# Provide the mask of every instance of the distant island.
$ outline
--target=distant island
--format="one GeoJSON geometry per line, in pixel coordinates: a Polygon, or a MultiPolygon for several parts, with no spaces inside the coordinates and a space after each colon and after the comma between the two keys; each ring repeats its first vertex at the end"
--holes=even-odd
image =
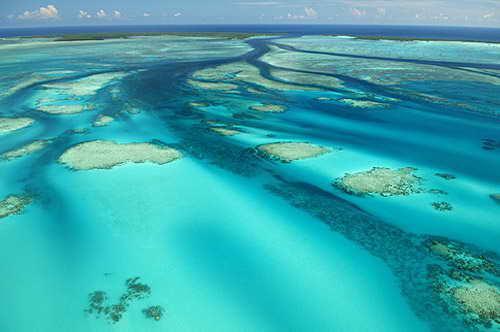
{"type": "MultiPolygon", "coordinates": [[[[224,32],[113,32],[111,33],[88,33],[66,34],[56,37],[55,41],[83,41],[98,40],[121,39],[127,39],[133,37],[167,36],[194,37],[205,37],[231,39],[244,39],[257,36],[264,36],[275,35],[277,34],[259,33],[224,32]]],[[[27,38],[54,38],[54,36],[34,36],[32,37],[24,37],[27,38]]]]}
{"type": "MultiPolygon", "coordinates": [[[[19,37],[24,39],[37,38],[54,38],[54,41],[59,42],[82,41],[98,41],[116,39],[127,39],[135,37],[173,36],[186,37],[195,37],[218,38],[226,39],[241,40],[253,37],[266,36],[272,36],[287,35],[291,34],[287,32],[279,33],[273,32],[269,33],[261,32],[222,32],[200,31],[187,32],[183,31],[173,32],[159,32],[108,32],[86,33],[70,33],[58,35],[36,35],[19,37]]],[[[341,37],[341,36],[367,40],[381,40],[404,41],[441,41],[470,42],[491,43],[496,44],[500,43],[499,41],[484,41],[472,39],[433,38],[415,37],[404,37],[385,35],[378,35],[372,36],[368,35],[346,34],[333,34],[323,33],[322,36],[341,37]]],[[[294,31],[293,35],[301,35],[294,31]]],[[[306,32],[304,35],[308,35],[306,32]]]]}

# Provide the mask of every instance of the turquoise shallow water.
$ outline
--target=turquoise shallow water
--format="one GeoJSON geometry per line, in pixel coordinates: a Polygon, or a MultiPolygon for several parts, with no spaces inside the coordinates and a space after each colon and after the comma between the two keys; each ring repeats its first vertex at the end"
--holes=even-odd
{"type": "Polygon", "coordinates": [[[49,39],[4,40],[0,46],[1,85],[0,118],[29,117],[36,122],[24,128],[1,134],[0,153],[8,152],[39,139],[51,140],[45,148],[12,160],[0,159],[0,201],[13,194],[30,196],[31,202],[16,212],[0,219],[1,331],[440,331],[497,330],[499,309],[500,199],[490,195],[500,194],[500,128],[499,123],[500,45],[481,43],[372,41],[331,37],[265,38],[241,40],[177,37],[146,37],[121,40],[86,42],[54,42],[49,39]],[[109,169],[73,170],[57,162],[59,157],[74,145],[95,140],[164,144],[181,151],[183,158],[161,165],[150,163],[126,163],[109,169]],[[355,195],[331,184],[345,175],[368,171],[374,167],[397,169],[413,166],[420,188],[406,195],[355,195]],[[117,303],[125,290],[125,280],[136,276],[152,289],[149,295],[126,304],[121,318],[115,323],[106,315],[87,314],[90,292],[106,291],[109,304],[117,303]],[[280,142],[305,142],[329,148],[330,153],[285,163],[258,152],[259,145],[280,142]],[[148,319],[141,311],[154,304],[165,308],[161,320],[148,319]],[[285,112],[258,112],[252,105],[282,105],[285,112]],[[114,121],[102,127],[93,124],[99,115],[112,116],[114,121]],[[444,201],[452,205],[451,211],[438,211],[431,204],[444,201]],[[235,136],[218,135],[213,128],[238,130],[235,136]],[[50,114],[74,107],[82,107],[72,114],[50,114]],[[435,173],[450,174],[457,178],[446,180],[435,173]]]}

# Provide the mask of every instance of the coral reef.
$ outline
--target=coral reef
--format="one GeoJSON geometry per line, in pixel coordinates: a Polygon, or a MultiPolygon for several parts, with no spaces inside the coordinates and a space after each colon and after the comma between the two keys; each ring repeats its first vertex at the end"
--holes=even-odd
{"type": "MultiPolygon", "coordinates": [[[[123,316],[128,310],[132,303],[146,298],[151,295],[151,289],[149,285],[140,282],[140,277],[128,278],[125,283],[126,289],[124,293],[119,298],[118,302],[114,304],[107,304],[109,298],[105,291],[95,291],[89,294],[88,299],[88,307],[83,311],[90,315],[95,315],[97,319],[102,315],[104,315],[105,319],[114,324],[120,321],[123,316]]],[[[156,320],[159,320],[163,314],[164,310],[161,306],[153,306],[143,311],[147,318],[152,318],[156,320]]]]}
{"type": "Polygon", "coordinates": [[[24,128],[33,124],[34,120],[30,118],[24,117],[13,118],[7,117],[0,117],[0,135],[15,131],[24,128]]]}
{"type": "Polygon", "coordinates": [[[152,306],[145,309],[143,309],[143,314],[147,317],[145,318],[153,319],[157,321],[159,321],[162,317],[164,313],[164,310],[162,306],[156,305],[157,306],[152,306]]]}
{"type": "Polygon", "coordinates": [[[260,112],[275,113],[281,113],[286,111],[286,107],[282,105],[266,104],[259,104],[261,105],[256,105],[250,106],[250,109],[254,111],[260,112]]]}
{"type": "Polygon", "coordinates": [[[139,282],[140,277],[135,277],[127,279],[125,284],[127,289],[126,293],[121,296],[120,299],[121,302],[128,302],[134,300],[143,299],[151,294],[151,288],[147,285],[139,282]]]}
{"type": "Polygon", "coordinates": [[[234,84],[229,83],[211,82],[205,82],[194,80],[189,80],[188,83],[194,87],[196,88],[210,90],[230,91],[235,90],[239,87],[238,86],[234,84]]]}
{"type": "Polygon", "coordinates": [[[428,278],[433,282],[433,290],[440,300],[441,305],[450,313],[459,318],[467,325],[476,329],[479,325],[500,328],[500,290],[498,284],[498,278],[500,274],[498,267],[498,258],[494,253],[482,252],[477,249],[466,246],[460,243],[443,238],[436,238],[427,240],[426,245],[432,254],[445,263],[445,266],[438,264],[430,264],[428,278]]]}
{"type": "Polygon", "coordinates": [[[182,157],[180,152],[172,148],[166,146],[150,143],[117,143],[113,141],[95,140],[97,141],[89,141],[78,144],[68,149],[59,157],[58,161],[70,168],[75,170],[108,169],[127,163],[142,163],[149,162],[161,165],[178,159],[182,157]]]}
{"type": "Polygon", "coordinates": [[[439,202],[433,202],[432,204],[433,208],[439,211],[451,211],[453,208],[451,204],[447,202],[443,201],[439,202]]]}
{"type": "Polygon", "coordinates": [[[37,110],[48,114],[55,115],[64,115],[75,114],[94,109],[94,105],[81,103],[82,104],[77,104],[55,105],[42,105],[37,107],[37,110]]]}
{"type": "Polygon", "coordinates": [[[0,218],[4,218],[14,214],[20,214],[24,209],[28,205],[33,201],[32,197],[26,194],[20,195],[10,195],[6,197],[0,201],[0,218]]]}
{"type": "Polygon", "coordinates": [[[86,313],[91,314],[95,313],[96,315],[100,315],[104,310],[105,309],[105,305],[104,305],[107,300],[107,294],[103,291],[95,291],[91,293],[90,293],[88,297],[89,306],[88,307],[85,311],[86,313]]]}
{"type": "Polygon", "coordinates": [[[494,263],[483,254],[477,254],[465,249],[461,244],[442,238],[434,239],[427,242],[427,246],[432,253],[445,260],[448,265],[461,271],[476,272],[487,271],[494,274],[498,273],[494,263]]]}
{"type": "Polygon", "coordinates": [[[6,152],[0,155],[0,159],[10,160],[22,157],[29,154],[36,152],[45,148],[52,141],[48,140],[37,140],[22,146],[19,148],[12,150],[6,152]]]}
{"type": "Polygon", "coordinates": [[[373,108],[382,107],[386,107],[389,105],[381,103],[372,101],[360,100],[344,98],[343,98],[339,100],[341,101],[341,102],[352,107],[359,108],[373,108]]]}
{"type": "Polygon", "coordinates": [[[455,299],[458,303],[460,303],[465,311],[478,315],[481,320],[486,321],[490,320],[500,322],[500,292],[498,288],[480,280],[473,280],[466,286],[455,287],[452,292],[455,299]]]}
{"type": "Polygon", "coordinates": [[[100,127],[105,126],[114,121],[114,118],[110,116],[104,115],[99,115],[95,121],[94,120],[93,126],[98,127],[100,127]]]}
{"type": "Polygon", "coordinates": [[[428,277],[431,281],[433,290],[437,301],[445,311],[448,314],[459,319],[472,331],[479,331],[481,326],[495,330],[500,327],[500,289],[492,283],[494,281],[486,281],[479,277],[473,276],[465,272],[457,270],[447,270],[437,264],[429,265],[429,270],[428,277]]]}
{"type": "Polygon", "coordinates": [[[298,160],[319,156],[332,151],[328,148],[305,142],[278,142],[274,143],[265,144],[257,146],[257,151],[269,159],[278,160],[282,162],[287,163],[298,160]]]}
{"type": "Polygon", "coordinates": [[[421,192],[423,190],[419,187],[421,182],[421,178],[413,174],[417,169],[408,167],[397,169],[393,169],[382,167],[374,167],[370,170],[351,174],[347,173],[341,178],[336,179],[333,185],[347,193],[355,195],[362,196],[374,194],[378,194],[382,196],[391,196],[408,195],[421,192]]]}
{"type": "Polygon", "coordinates": [[[495,253],[482,251],[476,248],[444,238],[408,233],[387,223],[382,222],[358,207],[333,194],[313,185],[301,181],[296,182],[279,179],[275,184],[265,186],[269,191],[280,196],[294,206],[318,218],[327,224],[332,230],[341,234],[362,247],[373,255],[382,259],[392,271],[400,283],[402,292],[407,298],[409,303],[416,314],[429,322],[431,331],[478,331],[480,326],[496,324],[491,321],[480,321],[476,315],[464,314],[462,307],[453,297],[451,289],[483,276],[486,282],[498,288],[498,278],[500,274],[498,267],[498,258],[495,253]]]}

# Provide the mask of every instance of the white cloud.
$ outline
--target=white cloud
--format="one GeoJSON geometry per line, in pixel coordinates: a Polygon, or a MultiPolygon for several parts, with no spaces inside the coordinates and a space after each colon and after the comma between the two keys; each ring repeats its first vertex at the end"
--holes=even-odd
{"type": "Polygon", "coordinates": [[[305,7],[304,10],[306,14],[307,17],[314,18],[318,16],[318,14],[316,10],[310,7],[305,7]]]}
{"type": "Polygon", "coordinates": [[[25,11],[25,12],[17,17],[20,19],[31,19],[36,18],[36,12],[25,11]]]}
{"type": "Polygon", "coordinates": [[[100,10],[96,12],[96,16],[99,18],[103,18],[107,17],[107,13],[102,9],[100,9],[100,10]]]}
{"type": "Polygon", "coordinates": [[[366,10],[362,9],[360,9],[353,7],[355,8],[351,8],[351,10],[350,10],[352,15],[358,17],[365,16],[366,14],[366,10]]]}
{"type": "Polygon", "coordinates": [[[280,16],[274,17],[275,20],[280,20],[284,19],[291,20],[307,20],[314,19],[318,18],[318,12],[314,9],[310,7],[304,7],[304,14],[287,13],[286,17],[280,16]]]}
{"type": "Polygon", "coordinates": [[[42,17],[49,18],[53,18],[58,17],[58,10],[55,6],[51,5],[46,6],[48,7],[40,7],[39,12],[41,16],[42,17]]]}
{"type": "Polygon", "coordinates": [[[178,12],[173,15],[174,17],[178,17],[182,15],[182,13],[178,12]]]}
{"type": "Polygon", "coordinates": [[[99,19],[105,19],[107,20],[118,19],[122,18],[122,15],[120,11],[116,10],[114,10],[108,13],[103,9],[101,9],[96,12],[95,17],[99,19]]]}
{"type": "Polygon", "coordinates": [[[18,16],[18,19],[23,19],[21,20],[30,19],[55,19],[59,18],[59,13],[57,8],[53,5],[48,5],[45,7],[41,6],[38,10],[30,11],[26,11],[22,14],[18,16]]]}
{"type": "Polygon", "coordinates": [[[93,17],[86,11],[80,10],[79,11],[78,17],[81,18],[89,18],[93,17]]]}
{"type": "Polygon", "coordinates": [[[150,17],[151,15],[151,13],[146,12],[142,14],[144,15],[142,16],[146,17],[150,17]]]}
{"type": "Polygon", "coordinates": [[[491,13],[484,14],[483,17],[485,19],[491,18],[495,16],[495,13],[493,12],[489,12],[491,13]]]}

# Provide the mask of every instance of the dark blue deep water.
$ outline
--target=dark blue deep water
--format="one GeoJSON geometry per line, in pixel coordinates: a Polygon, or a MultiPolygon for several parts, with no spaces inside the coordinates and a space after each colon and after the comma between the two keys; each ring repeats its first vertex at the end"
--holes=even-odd
{"type": "Polygon", "coordinates": [[[418,26],[352,25],[140,25],[136,26],[81,26],[59,27],[14,28],[0,29],[0,37],[9,37],[43,35],[53,35],[83,33],[110,32],[247,32],[270,33],[308,34],[343,34],[361,36],[382,36],[418,38],[489,41],[500,42],[500,29],[496,28],[418,26]]]}

